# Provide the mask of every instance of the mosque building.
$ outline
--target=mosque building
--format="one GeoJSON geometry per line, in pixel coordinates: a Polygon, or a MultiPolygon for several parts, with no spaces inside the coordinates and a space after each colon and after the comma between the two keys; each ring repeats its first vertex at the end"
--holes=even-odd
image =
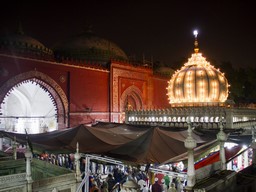
{"type": "MultiPolygon", "coordinates": [[[[123,50],[113,42],[97,36],[89,30],[60,42],[56,43],[51,50],[37,40],[24,34],[20,26],[17,33],[0,37],[0,131],[21,133],[42,133],[74,127],[80,124],[92,124],[98,121],[123,123],[135,125],[142,125],[159,126],[171,128],[188,127],[187,137],[184,141],[188,154],[188,168],[187,172],[188,186],[192,189],[195,184],[195,176],[193,150],[197,144],[192,135],[192,128],[197,127],[206,130],[220,130],[217,136],[220,143],[220,160],[223,171],[226,167],[224,145],[226,139],[225,130],[243,129],[245,134],[251,134],[256,125],[256,110],[248,108],[237,108],[232,101],[228,99],[229,87],[228,81],[220,70],[211,65],[199,51],[197,36],[197,32],[194,33],[195,37],[194,52],[182,68],[168,77],[161,74],[156,74],[152,67],[151,62],[131,60],[123,50]]],[[[8,162],[9,168],[0,163],[3,177],[0,183],[6,185],[2,188],[14,189],[13,184],[17,184],[17,188],[28,191],[48,189],[52,191],[76,191],[77,184],[81,182],[78,163],[80,157],[79,152],[79,144],[74,156],[76,163],[75,171],[60,169],[36,159],[31,162],[32,154],[28,146],[25,153],[26,163],[21,159],[8,162]],[[15,170],[18,175],[13,182],[13,165],[18,166],[15,170]],[[34,182],[30,173],[34,176],[34,182]]],[[[3,140],[0,136],[0,146],[2,151],[3,140]]],[[[254,152],[256,152],[256,146],[254,137],[254,152]]],[[[229,187],[234,183],[229,179],[229,187]]],[[[256,158],[252,161],[256,164],[256,158]]]]}
{"type": "Polygon", "coordinates": [[[56,43],[52,49],[47,48],[39,41],[25,34],[20,26],[16,33],[0,36],[0,129],[22,133],[25,133],[25,128],[28,133],[41,133],[76,126],[80,124],[91,124],[97,121],[114,122],[124,122],[124,113],[129,102],[129,109],[135,109],[164,108],[169,105],[166,96],[167,78],[161,74],[156,75],[152,68],[151,62],[143,60],[139,61],[131,60],[127,55],[119,46],[112,42],[96,35],[90,30],[56,43]]]}

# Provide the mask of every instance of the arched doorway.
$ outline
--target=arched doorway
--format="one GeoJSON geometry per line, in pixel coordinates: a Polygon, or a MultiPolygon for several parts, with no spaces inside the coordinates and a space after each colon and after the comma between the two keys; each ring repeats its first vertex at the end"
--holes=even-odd
{"type": "Polygon", "coordinates": [[[40,72],[36,71],[29,71],[31,72],[24,73],[14,77],[7,81],[0,89],[0,100],[1,104],[0,113],[0,120],[1,122],[0,127],[8,131],[13,131],[23,133],[25,132],[25,130],[29,133],[39,133],[48,131],[52,131],[58,129],[62,129],[67,127],[67,111],[68,103],[65,94],[59,85],[52,79],[48,76],[40,72]]]}
{"type": "Polygon", "coordinates": [[[138,87],[137,87],[133,85],[129,87],[123,92],[123,93],[120,100],[120,114],[121,114],[120,118],[120,122],[124,122],[125,120],[125,111],[128,110],[139,110],[143,108],[142,95],[142,94],[138,87]]]}

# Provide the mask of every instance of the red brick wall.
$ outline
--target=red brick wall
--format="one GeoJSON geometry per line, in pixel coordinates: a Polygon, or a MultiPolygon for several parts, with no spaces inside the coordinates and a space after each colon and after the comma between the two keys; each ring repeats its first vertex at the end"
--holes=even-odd
{"type": "Polygon", "coordinates": [[[168,83],[168,79],[153,78],[153,101],[152,103],[154,108],[161,109],[170,107],[170,105],[168,101],[167,92],[167,88],[166,90],[168,83]]]}
{"type": "Polygon", "coordinates": [[[117,101],[125,90],[129,87],[133,85],[137,87],[141,91],[143,104],[148,108],[152,107],[157,108],[165,108],[169,106],[167,96],[167,79],[156,77],[154,77],[151,69],[147,68],[146,69],[135,67],[129,64],[113,63],[112,69],[110,71],[99,69],[86,68],[59,63],[20,58],[9,56],[0,55],[0,87],[2,87],[6,81],[20,74],[35,70],[42,73],[47,77],[49,76],[52,79],[59,85],[64,92],[69,102],[69,110],[70,126],[75,126],[82,123],[90,123],[99,120],[107,121],[111,120],[109,114],[111,102],[109,91],[112,85],[112,91],[115,90],[118,96],[117,100],[112,100],[112,105],[117,105],[117,107],[112,106],[113,111],[118,112],[120,103],[117,101]],[[109,82],[115,78],[117,83],[109,82]],[[111,76],[109,72],[113,72],[115,75],[111,76]],[[118,87],[114,89],[113,84],[118,87]]]}

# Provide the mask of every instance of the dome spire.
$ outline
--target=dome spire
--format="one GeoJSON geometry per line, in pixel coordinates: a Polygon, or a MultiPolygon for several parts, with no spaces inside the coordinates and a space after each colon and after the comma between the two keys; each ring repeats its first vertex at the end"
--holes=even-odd
{"type": "Polygon", "coordinates": [[[194,45],[194,49],[195,53],[198,53],[199,51],[198,43],[197,39],[198,31],[196,30],[194,30],[193,33],[195,37],[194,45]]]}

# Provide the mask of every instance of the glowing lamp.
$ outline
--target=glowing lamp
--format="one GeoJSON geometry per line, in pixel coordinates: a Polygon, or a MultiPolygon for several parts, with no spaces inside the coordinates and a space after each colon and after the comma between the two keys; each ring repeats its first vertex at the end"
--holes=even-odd
{"type": "Polygon", "coordinates": [[[198,34],[198,31],[196,30],[194,30],[193,33],[196,38],[198,34]]]}

